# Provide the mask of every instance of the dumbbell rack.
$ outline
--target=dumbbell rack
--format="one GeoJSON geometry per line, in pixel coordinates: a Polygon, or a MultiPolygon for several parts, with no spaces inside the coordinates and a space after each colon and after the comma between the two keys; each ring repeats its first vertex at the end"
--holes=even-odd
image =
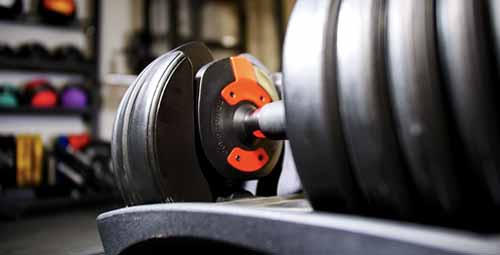
{"type": "Polygon", "coordinates": [[[67,25],[54,25],[42,23],[39,19],[30,14],[20,17],[15,20],[6,20],[0,21],[3,24],[12,24],[24,26],[39,27],[45,29],[71,30],[80,31],[88,35],[91,56],[90,60],[84,63],[61,63],[60,61],[46,60],[23,60],[0,57],[0,70],[29,71],[34,71],[48,73],[59,73],[76,74],[80,75],[89,81],[93,85],[89,90],[92,104],[84,109],[67,109],[61,108],[43,109],[39,109],[27,107],[7,108],[0,108],[0,115],[34,116],[39,115],[66,116],[81,116],[87,123],[93,137],[98,136],[98,128],[99,124],[98,120],[100,103],[100,85],[98,77],[100,49],[99,47],[100,33],[100,0],[93,0],[90,5],[92,17],[87,20],[81,21],[75,21],[67,25]]]}
{"type": "Polygon", "coordinates": [[[195,251],[219,251],[249,254],[261,253],[280,254],[500,254],[500,234],[482,235],[473,233],[414,224],[329,213],[313,212],[306,200],[296,196],[286,197],[252,198],[222,203],[178,203],[137,206],[120,209],[101,214],[97,219],[100,236],[106,254],[156,254],[172,250],[195,251]]]}
{"type": "MultiPolygon", "coordinates": [[[[14,108],[0,108],[0,115],[21,116],[74,116],[81,117],[88,127],[92,137],[99,137],[99,111],[101,103],[100,84],[99,80],[100,46],[101,12],[100,8],[101,4],[100,0],[93,0],[88,2],[90,17],[83,20],[77,20],[65,25],[44,24],[35,14],[27,14],[19,17],[14,20],[1,20],[0,24],[12,24],[18,26],[35,27],[41,29],[49,29],[67,31],[74,31],[85,34],[90,52],[90,58],[84,63],[67,63],[48,59],[40,60],[25,60],[0,57],[0,70],[34,72],[53,74],[71,74],[81,76],[91,84],[88,91],[92,104],[83,109],[75,109],[59,107],[43,109],[22,106],[14,108]]],[[[63,208],[79,205],[100,203],[104,201],[108,202],[115,197],[115,194],[91,194],[80,197],[60,197],[39,199],[32,189],[5,190],[0,197],[0,216],[11,218],[16,218],[28,211],[43,211],[54,207],[63,208]]]]}

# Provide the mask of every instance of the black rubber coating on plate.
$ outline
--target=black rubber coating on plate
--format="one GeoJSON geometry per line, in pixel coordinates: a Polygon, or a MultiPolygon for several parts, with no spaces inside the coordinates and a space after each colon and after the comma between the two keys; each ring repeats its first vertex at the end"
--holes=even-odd
{"type": "Polygon", "coordinates": [[[456,170],[460,167],[456,158],[453,154],[453,139],[450,127],[451,121],[445,105],[444,94],[436,49],[434,1],[391,0],[387,1],[387,48],[390,84],[393,104],[399,136],[411,175],[422,203],[419,209],[432,216],[444,216],[454,214],[460,205],[460,198],[456,170]]]}
{"type": "Polygon", "coordinates": [[[496,52],[497,70],[497,75],[500,75],[500,1],[496,0],[490,0],[488,1],[489,5],[490,14],[489,16],[491,20],[491,24],[493,33],[493,37],[495,45],[496,52]]]}
{"type": "Polygon", "coordinates": [[[132,201],[133,192],[130,192],[129,189],[131,182],[124,170],[123,163],[123,143],[124,129],[128,129],[124,125],[125,116],[129,116],[130,112],[130,107],[128,104],[130,100],[131,94],[136,94],[144,82],[145,76],[150,73],[148,70],[154,65],[151,63],[144,69],[127,89],[120,102],[114,122],[111,141],[111,148],[112,168],[116,183],[124,201],[128,204],[132,201]],[[129,112],[126,113],[128,108],[129,112]]]}
{"type": "Polygon", "coordinates": [[[128,138],[131,132],[135,127],[131,126],[130,123],[133,117],[132,115],[136,99],[140,90],[150,78],[151,72],[158,63],[160,61],[164,59],[164,58],[159,57],[145,68],[139,76],[143,79],[137,79],[129,90],[130,90],[126,104],[124,108],[122,122],[121,142],[120,146],[122,155],[121,158],[122,167],[121,167],[123,175],[118,177],[119,179],[123,180],[124,189],[123,193],[127,194],[124,198],[127,205],[132,205],[152,202],[156,200],[160,200],[159,195],[154,199],[151,198],[153,195],[147,193],[153,186],[148,177],[151,178],[150,174],[139,174],[139,178],[135,177],[140,170],[136,170],[132,171],[130,165],[130,153],[128,150],[128,138]]]}
{"type": "Polygon", "coordinates": [[[155,61],[146,75],[144,82],[132,91],[130,100],[128,104],[124,124],[125,124],[123,141],[124,161],[124,170],[129,173],[133,189],[134,202],[132,204],[136,204],[162,202],[162,198],[164,195],[161,191],[161,186],[155,178],[157,169],[153,168],[154,162],[150,162],[149,158],[150,148],[146,144],[142,135],[139,140],[137,132],[146,132],[149,128],[148,123],[137,123],[150,115],[143,105],[139,108],[138,104],[148,104],[144,99],[144,92],[149,87],[165,86],[166,81],[160,81],[164,84],[159,84],[149,85],[149,83],[153,83],[152,79],[155,74],[170,76],[181,62],[187,62],[181,52],[171,52],[159,57],[159,61],[155,61]]]}
{"type": "Polygon", "coordinates": [[[493,202],[496,207],[500,206],[500,130],[498,109],[498,81],[494,61],[494,52],[489,40],[488,19],[488,12],[485,1],[455,0],[437,0],[437,22],[439,47],[443,68],[445,72],[451,104],[458,127],[459,133],[464,144],[466,153],[471,163],[471,170],[470,181],[478,180],[484,186],[486,198],[478,197],[476,199],[485,199],[493,202]]]}
{"type": "Polygon", "coordinates": [[[336,70],[336,30],[339,1],[333,0],[297,1],[288,26],[284,48],[283,68],[284,84],[284,95],[287,125],[287,133],[290,141],[298,172],[306,194],[315,209],[328,211],[355,212],[360,209],[361,196],[351,171],[340,120],[337,96],[336,70]]]}
{"type": "MultiPolygon", "coordinates": [[[[122,136],[123,118],[124,110],[130,97],[130,93],[134,84],[133,82],[128,88],[124,94],[120,102],[114,122],[111,141],[111,154],[112,162],[111,160],[113,174],[115,178],[115,182],[120,192],[122,197],[127,204],[129,200],[128,195],[125,189],[125,185],[124,182],[128,181],[120,177],[124,176],[123,171],[123,162],[121,146],[122,140],[121,142],[122,136]]],[[[139,77],[135,80],[137,81],[141,78],[139,77]]]]}
{"type": "Polygon", "coordinates": [[[337,62],[339,97],[339,104],[347,145],[353,168],[359,187],[373,214],[396,218],[411,219],[415,208],[415,198],[405,163],[402,157],[392,117],[385,68],[384,28],[385,22],[385,0],[343,0],[340,7],[337,31],[337,62]]]}
{"type": "MultiPolygon", "coordinates": [[[[122,133],[123,166],[126,177],[130,180],[126,190],[131,196],[130,204],[138,204],[171,201],[213,201],[214,199],[198,163],[195,147],[195,138],[196,132],[194,116],[194,99],[195,101],[193,78],[193,66],[198,68],[203,64],[196,60],[197,56],[190,60],[187,55],[191,53],[184,48],[179,48],[160,57],[152,63],[144,77],[144,83],[136,85],[131,92],[123,119],[124,129],[122,133]]],[[[202,47],[209,54],[205,47],[193,44],[184,47],[202,47]]],[[[206,59],[203,63],[207,63],[212,59],[206,59]]]]}
{"type": "Polygon", "coordinates": [[[124,171],[123,162],[123,150],[122,150],[124,123],[125,114],[132,92],[137,86],[141,86],[144,81],[144,76],[149,72],[147,71],[151,65],[148,65],[146,69],[142,72],[140,74],[136,79],[129,87],[126,91],[119,105],[114,123],[111,142],[111,152],[113,171],[114,177],[121,194],[126,204],[131,203],[132,199],[132,192],[130,192],[128,187],[131,185],[128,176],[124,171]]]}

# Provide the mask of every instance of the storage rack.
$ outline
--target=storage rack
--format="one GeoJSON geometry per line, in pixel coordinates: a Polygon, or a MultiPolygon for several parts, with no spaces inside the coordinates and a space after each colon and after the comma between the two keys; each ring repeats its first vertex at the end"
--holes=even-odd
{"type": "MultiPolygon", "coordinates": [[[[170,31],[168,35],[170,45],[179,45],[191,41],[203,41],[210,49],[223,50],[232,50],[238,53],[243,53],[247,52],[247,17],[245,3],[243,0],[226,0],[222,1],[235,6],[238,18],[238,43],[230,46],[224,45],[220,40],[205,40],[201,37],[202,33],[201,28],[202,20],[201,13],[203,5],[207,2],[213,1],[215,0],[190,0],[190,14],[191,36],[184,38],[179,34],[176,28],[178,21],[179,5],[178,0],[170,0],[169,9],[168,9],[170,27],[170,31]]],[[[280,51],[279,53],[280,65],[281,70],[281,49],[284,41],[285,27],[283,15],[283,4],[281,0],[273,0],[272,5],[278,36],[278,44],[280,51]]]]}
{"type": "MultiPolygon", "coordinates": [[[[191,41],[199,41],[203,42],[211,49],[233,50],[234,51],[240,53],[246,52],[246,18],[244,1],[240,0],[228,0],[222,1],[230,4],[234,4],[238,17],[238,24],[239,30],[238,35],[239,41],[234,45],[228,46],[217,40],[204,40],[201,37],[201,15],[202,7],[205,3],[213,0],[190,0],[189,5],[190,35],[186,37],[181,35],[178,30],[180,7],[180,0],[168,0],[167,8],[165,12],[168,18],[168,31],[166,34],[167,41],[167,46],[171,48],[176,47],[184,43],[191,41]]],[[[152,6],[152,0],[145,0],[143,4],[143,33],[152,37],[151,32],[151,17],[150,13],[152,6]]],[[[151,48],[151,45],[146,44],[143,46],[151,48]]]]}
{"type": "Polygon", "coordinates": [[[1,20],[0,24],[13,24],[23,26],[38,27],[42,29],[53,29],[79,31],[87,36],[87,44],[90,49],[90,59],[83,63],[69,63],[51,60],[23,60],[0,57],[0,70],[25,71],[34,71],[48,73],[77,74],[80,75],[92,85],[88,88],[91,104],[84,109],[69,109],[60,107],[45,109],[40,109],[27,107],[7,108],[0,108],[0,115],[33,116],[39,115],[68,116],[80,116],[88,124],[91,136],[96,138],[99,134],[98,130],[99,124],[99,110],[101,104],[99,74],[99,67],[100,49],[99,45],[100,35],[100,0],[90,0],[90,5],[91,17],[84,20],[76,20],[70,24],[62,25],[47,24],[42,22],[39,17],[33,14],[22,15],[14,20],[1,20]]]}
{"type": "Polygon", "coordinates": [[[169,13],[171,28],[170,38],[169,39],[173,46],[190,41],[202,41],[211,49],[218,49],[233,50],[239,53],[243,53],[246,52],[247,46],[246,44],[247,40],[246,20],[245,5],[243,0],[229,1],[224,1],[230,4],[234,4],[237,12],[238,20],[238,43],[232,46],[226,46],[221,41],[213,40],[203,40],[202,36],[201,25],[202,20],[201,13],[203,4],[208,1],[196,0],[191,0],[190,4],[190,15],[191,37],[187,38],[182,38],[177,32],[175,24],[177,24],[178,16],[178,0],[170,0],[171,3],[169,13]]]}

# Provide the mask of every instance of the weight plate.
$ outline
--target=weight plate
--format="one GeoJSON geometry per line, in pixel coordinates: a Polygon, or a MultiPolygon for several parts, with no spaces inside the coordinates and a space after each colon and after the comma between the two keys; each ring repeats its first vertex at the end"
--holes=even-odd
{"type": "Polygon", "coordinates": [[[387,51],[388,57],[390,86],[397,130],[408,166],[419,196],[422,200],[420,210],[426,212],[428,216],[437,216],[452,215],[458,208],[460,199],[456,169],[461,167],[453,153],[453,139],[449,124],[450,120],[445,103],[436,47],[434,1],[390,0],[387,7],[388,11],[387,32],[387,51]]]}
{"type": "MultiPolygon", "coordinates": [[[[237,79],[234,68],[239,68],[233,65],[233,57],[213,62],[203,67],[196,75],[197,83],[199,87],[198,108],[198,119],[201,144],[208,159],[220,175],[232,180],[248,180],[266,176],[273,170],[277,163],[281,152],[283,142],[267,139],[258,139],[251,135],[243,135],[240,128],[235,125],[234,116],[240,113],[240,110],[251,111],[257,110],[257,105],[245,99],[235,105],[228,104],[222,95],[224,90],[237,79]],[[268,160],[254,169],[239,169],[231,163],[230,157],[237,150],[236,161],[245,162],[245,156],[242,151],[251,152],[261,151],[267,155],[268,160]]],[[[264,78],[257,75],[258,67],[243,55],[236,57],[248,62],[250,70],[253,74],[258,85],[269,95],[270,101],[278,94],[276,89],[268,77],[264,78]]],[[[263,161],[260,157],[267,159],[259,154],[259,161],[263,161]]],[[[238,92],[235,92],[234,96],[239,97],[238,92]]],[[[266,76],[262,71],[260,75],[266,76]]],[[[242,95],[247,91],[242,91],[242,95]]]]}
{"type": "Polygon", "coordinates": [[[440,56],[443,62],[443,68],[446,73],[446,80],[453,112],[457,123],[459,134],[464,145],[467,156],[471,162],[471,174],[467,179],[467,183],[478,180],[486,191],[486,197],[478,196],[473,199],[478,200],[482,199],[493,202],[496,206],[500,206],[500,130],[497,99],[498,93],[498,81],[493,58],[493,53],[489,44],[489,36],[486,5],[484,1],[456,0],[438,0],[437,5],[437,21],[439,48],[440,56]]]}
{"type": "Polygon", "coordinates": [[[194,68],[198,68],[203,64],[208,63],[211,59],[208,49],[200,44],[193,43],[185,45],[158,58],[144,72],[144,79],[133,87],[123,111],[121,141],[123,176],[129,182],[122,182],[125,192],[129,194],[130,200],[127,204],[139,204],[156,202],[189,201],[210,201],[214,200],[208,185],[199,166],[195,149],[194,92],[193,78],[194,68]]]}
{"type": "MultiPolygon", "coordinates": [[[[157,162],[148,162],[150,157],[149,153],[152,153],[148,147],[143,145],[143,141],[139,141],[136,133],[143,132],[148,128],[148,124],[143,122],[141,127],[135,120],[149,116],[150,113],[143,107],[138,109],[138,104],[145,100],[144,95],[141,95],[141,91],[151,83],[154,75],[158,72],[161,76],[165,72],[167,77],[173,73],[178,64],[185,60],[180,52],[171,52],[158,57],[160,58],[157,62],[155,61],[145,78],[144,82],[141,84],[132,92],[130,101],[126,112],[125,125],[123,141],[124,159],[124,169],[135,177],[130,179],[133,181],[135,188],[139,190],[136,194],[140,196],[134,204],[144,203],[163,202],[163,198],[165,194],[161,192],[162,186],[155,177],[157,169],[151,166],[157,162]],[[138,116],[142,114],[146,116],[138,116]]],[[[155,84],[152,87],[162,86],[159,84],[155,84]]],[[[161,82],[166,83],[166,81],[161,82]]]]}
{"type": "Polygon", "coordinates": [[[297,2],[290,19],[285,41],[283,54],[284,98],[285,102],[287,125],[287,134],[290,141],[298,172],[306,194],[315,209],[331,211],[355,212],[360,209],[361,196],[351,171],[340,120],[338,105],[336,75],[336,32],[339,1],[335,0],[304,0],[297,2]]]}
{"type": "Polygon", "coordinates": [[[490,14],[489,16],[491,19],[491,24],[493,31],[493,36],[495,45],[496,53],[497,66],[498,70],[497,72],[500,76],[500,1],[496,0],[490,0],[488,1],[489,5],[490,14]]]}
{"type": "Polygon", "coordinates": [[[410,219],[414,211],[415,199],[405,164],[401,154],[393,123],[384,65],[385,1],[379,0],[344,0],[341,4],[338,21],[337,36],[337,61],[339,97],[339,104],[343,127],[347,142],[347,147],[360,190],[375,215],[410,219]]]}
{"type": "Polygon", "coordinates": [[[17,165],[16,174],[16,187],[27,187],[30,183],[32,166],[31,149],[31,143],[29,135],[17,135],[16,140],[16,167],[17,165]]]}
{"type": "Polygon", "coordinates": [[[128,176],[124,171],[123,162],[123,152],[122,147],[125,112],[127,106],[130,99],[130,95],[134,89],[138,86],[143,86],[138,84],[143,84],[145,74],[147,74],[149,69],[151,65],[149,65],[136,79],[129,87],[126,91],[119,105],[113,128],[111,143],[111,149],[112,165],[113,173],[115,177],[115,181],[126,204],[131,204],[133,200],[132,195],[133,192],[126,188],[132,185],[128,176]]]}
{"type": "Polygon", "coordinates": [[[44,153],[43,148],[43,144],[42,139],[40,135],[32,135],[32,161],[33,159],[32,166],[32,184],[34,187],[38,187],[42,184],[43,166],[43,155],[44,153]]]}
{"type": "Polygon", "coordinates": [[[117,185],[120,190],[122,197],[128,205],[131,205],[138,202],[133,201],[141,201],[136,192],[135,184],[131,178],[129,173],[124,166],[124,158],[129,156],[123,151],[124,143],[124,137],[126,137],[128,133],[128,125],[124,125],[129,122],[132,107],[130,103],[131,98],[135,98],[139,90],[142,86],[146,78],[149,75],[151,67],[157,61],[155,60],[142,71],[134,82],[130,85],[120,103],[117,114],[114,126],[111,145],[113,168],[115,179],[118,185],[117,185]]]}

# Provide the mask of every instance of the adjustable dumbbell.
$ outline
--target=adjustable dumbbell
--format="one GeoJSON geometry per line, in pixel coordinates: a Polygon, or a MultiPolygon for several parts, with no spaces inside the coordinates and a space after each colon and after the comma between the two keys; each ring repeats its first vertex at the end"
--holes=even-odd
{"type": "Polygon", "coordinates": [[[305,194],[315,210],[347,213],[480,230],[498,228],[495,217],[500,210],[500,135],[497,96],[497,87],[498,33],[496,4],[484,1],[338,0],[297,1],[289,23],[283,53],[283,94],[273,98],[274,86],[266,87],[270,75],[254,59],[242,56],[213,61],[209,51],[202,45],[195,43],[182,46],[158,58],[145,69],[126,93],[120,105],[112,139],[112,156],[116,179],[128,204],[186,201],[215,201],[238,192],[244,180],[259,179],[276,172],[284,137],[289,140],[305,194]]]}
{"type": "MultiPolygon", "coordinates": [[[[266,70],[253,58],[242,55],[216,61],[212,61],[209,51],[203,44],[190,43],[163,55],[150,64],[138,77],[125,94],[119,108],[113,131],[112,146],[113,167],[118,185],[128,205],[169,201],[215,201],[242,192],[242,183],[247,180],[259,179],[259,185],[271,172],[281,170],[277,166],[282,153],[285,134],[299,140],[312,137],[303,137],[304,131],[293,127],[303,122],[298,119],[310,116],[301,116],[295,121],[287,121],[285,130],[284,103],[266,70]]],[[[311,194],[319,196],[324,205],[347,211],[352,211],[357,200],[351,177],[342,167],[337,170],[317,175],[313,169],[304,174],[318,184],[309,190],[311,194]],[[344,187],[347,193],[342,202],[338,195],[327,189],[337,190],[344,187]],[[334,183],[333,187],[320,184],[323,177],[334,183]]],[[[320,157],[314,161],[324,167],[328,166],[335,157],[320,157]]],[[[315,94],[310,100],[323,103],[329,99],[315,94]]],[[[330,149],[317,147],[320,151],[309,151],[315,154],[329,153],[330,149]]],[[[325,116],[305,124],[314,125],[321,124],[325,116]]],[[[328,142],[331,136],[327,131],[325,136],[316,138],[328,142]]],[[[301,107],[299,113],[310,109],[301,107]]],[[[318,111],[321,116],[327,113],[318,111]]]]}
{"type": "Polygon", "coordinates": [[[215,89],[232,83],[239,84],[239,77],[234,77],[233,70],[242,70],[248,73],[256,73],[264,86],[256,85],[266,96],[267,103],[278,99],[278,93],[267,74],[243,57],[236,57],[245,63],[244,70],[240,68],[233,69],[230,64],[230,58],[212,62],[211,54],[204,45],[197,43],[190,43],[161,56],[147,67],[128,90],[121,102],[113,131],[112,146],[113,165],[118,185],[127,203],[132,204],[167,201],[213,201],[245,193],[242,187],[243,181],[264,177],[274,169],[279,160],[282,149],[282,142],[265,139],[240,141],[240,136],[245,136],[245,130],[233,129],[232,114],[240,107],[228,105],[215,89]],[[265,151],[262,155],[252,154],[255,158],[246,158],[254,150],[265,151]],[[233,149],[237,152],[248,152],[237,157],[230,154],[233,149]],[[215,74],[219,79],[211,79],[215,74]],[[137,125],[145,126],[138,130],[137,125]],[[228,69],[220,70],[221,66],[228,69]]]}

